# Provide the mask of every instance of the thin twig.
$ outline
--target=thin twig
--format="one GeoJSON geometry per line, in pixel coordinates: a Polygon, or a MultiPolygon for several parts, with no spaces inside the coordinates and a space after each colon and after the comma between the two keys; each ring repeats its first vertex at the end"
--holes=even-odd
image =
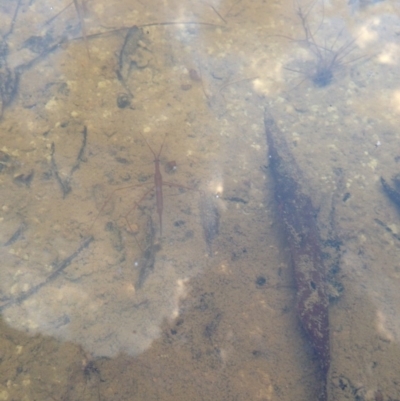
{"type": "Polygon", "coordinates": [[[223,85],[219,88],[218,93],[220,94],[222,90],[231,85],[233,85],[239,83],[248,81],[252,81],[258,78],[258,76],[256,76],[254,77],[241,79],[229,82],[223,85]]]}
{"type": "Polygon", "coordinates": [[[78,3],[78,0],[73,0],[76,11],[81,25],[81,28],[85,44],[85,45],[89,59],[90,59],[90,55],[88,41],[86,30],[85,22],[81,11],[80,6],[78,3]]]}
{"type": "Polygon", "coordinates": [[[85,239],[78,248],[78,249],[60,263],[56,264],[52,273],[41,283],[34,286],[27,291],[21,294],[15,298],[10,299],[8,302],[0,306],[0,312],[14,305],[20,304],[27,299],[38,292],[41,288],[53,281],[60,275],[85,248],[87,248],[94,239],[94,237],[90,236],[85,239]]]}

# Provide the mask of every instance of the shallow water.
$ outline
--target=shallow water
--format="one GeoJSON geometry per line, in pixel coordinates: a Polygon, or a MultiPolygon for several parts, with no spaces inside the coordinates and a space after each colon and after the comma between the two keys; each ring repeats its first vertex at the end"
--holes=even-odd
{"type": "Polygon", "coordinates": [[[339,259],[326,258],[329,267],[336,262],[330,314],[332,363],[329,384],[330,399],[400,400],[397,381],[400,329],[399,212],[382,191],[380,176],[389,179],[398,172],[399,150],[399,12],[396,2],[304,3],[161,1],[80,2],[88,41],[84,40],[74,3],[4,0],[1,5],[0,91],[4,113],[0,122],[1,245],[0,306],[2,314],[0,334],[0,399],[87,400],[169,399],[302,400],[317,399],[319,365],[296,317],[293,272],[273,196],[263,122],[264,107],[274,116],[300,168],[305,191],[312,196],[323,240],[339,240],[339,259]],[[212,230],[212,244],[208,244],[201,199],[212,199],[213,216],[218,216],[218,230],[212,230]],[[155,155],[159,157],[163,181],[162,231],[154,192],[155,155]],[[333,77],[324,85],[316,85],[314,76],[321,63],[328,66],[333,77]]]}

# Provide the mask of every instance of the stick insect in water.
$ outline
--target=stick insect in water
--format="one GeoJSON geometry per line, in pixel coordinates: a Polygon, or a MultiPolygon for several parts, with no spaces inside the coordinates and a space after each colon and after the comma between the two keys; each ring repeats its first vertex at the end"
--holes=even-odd
{"type": "MultiPolygon", "coordinates": [[[[154,164],[154,185],[143,194],[138,201],[135,201],[132,207],[122,216],[124,219],[130,232],[136,231],[132,227],[129,220],[129,216],[137,209],[140,204],[150,193],[154,191],[156,200],[156,208],[158,216],[160,231],[160,238],[162,237],[163,227],[163,212],[164,206],[163,187],[165,186],[178,188],[188,190],[196,190],[196,188],[185,186],[175,183],[164,181],[161,171],[160,165],[161,159],[160,159],[167,136],[167,134],[165,134],[163,141],[157,154],[148,142],[145,137],[141,134],[142,137],[151,153],[153,154],[154,158],[153,160],[154,164]]],[[[90,228],[91,229],[116,193],[126,190],[137,188],[146,185],[146,184],[136,184],[118,188],[111,192],[109,196],[106,199],[96,216],[90,228]]]]}

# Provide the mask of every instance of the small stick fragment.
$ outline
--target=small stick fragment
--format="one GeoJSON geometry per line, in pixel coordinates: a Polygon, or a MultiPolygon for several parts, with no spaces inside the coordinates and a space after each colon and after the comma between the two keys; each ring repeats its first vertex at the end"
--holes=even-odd
{"type": "Polygon", "coordinates": [[[208,6],[212,8],[212,9],[222,21],[226,24],[227,22],[215,8],[214,6],[208,3],[205,3],[209,5],[208,6]]]}
{"type": "Polygon", "coordinates": [[[25,230],[27,228],[25,223],[22,223],[15,232],[4,245],[5,247],[9,246],[13,244],[18,240],[25,230]]]}
{"type": "Polygon", "coordinates": [[[81,25],[82,34],[84,39],[85,45],[87,52],[89,60],[90,59],[90,55],[88,41],[86,30],[86,28],[84,20],[80,6],[78,3],[78,0],[73,0],[74,5],[81,25]]]}
{"type": "Polygon", "coordinates": [[[212,257],[212,245],[213,241],[219,233],[220,215],[219,211],[215,202],[213,198],[208,195],[202,194],[199,205],[201,222],[202,223],[203,233],[207,248],[208,255],[212,257]]]}
{"type": "Polygon", "coordinates": [[[254,77],[241,79],[229,82],[223,85],[219,88],[218,93],[220,94],[222,90],[231,85],[233,85],[239,83],[248,81],[252,81],[258,78],[258,76],[256,76],[254,77]]]}
{"type": "Polygon", "coordinates": [[[159,246],[155,242],[156,231],[151,216],[148,216],[146,228],[145,241],[145,247],[138,262],[139,271],[139,275],[136,284],[136,288],[141,288],[149,275],[154,269],[156,252],[159,250],[159,246]]]}
{"type": "Polygon", "coordinates": [[[83,161],[83,157],[87,142],[87,128],[85,125],[82,134],[82,144],[77,156],[77,158],[67,178],[63,179],[61,177],[58,170],[58,167],[54,158],[55,149],[55,145],[56,144],[52,143],[51,148],[51,167],[56,179],[60,186],[63,194],[64,199],[72,189],[70,184],[73,173],[80,167],[80,163],[83,161]]]}

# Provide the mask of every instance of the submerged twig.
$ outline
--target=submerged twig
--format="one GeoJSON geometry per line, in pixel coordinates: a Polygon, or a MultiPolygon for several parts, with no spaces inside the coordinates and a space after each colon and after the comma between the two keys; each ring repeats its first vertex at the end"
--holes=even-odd
{"type": "Polygon", "coordinates": [[[254,76],[256,77],[246,78],[240,79],[229,82],[228,82],[224,84],[218,89],[218,93],[220,94],[222,90],[229,86],[239,83],[243,82],[252,81],[259,78],[257,77],[259,76],[254,76]]]}
{"type": "Polygon", "coordinates": [[[74,5],[80,22],[81,26],[82,33],[86,48],[88,56],[90,59],[90,54],[88,42],[87,33],[84,18],[83,19],[82,11],[78,2],[78,0],[73,0],[74,5]]]}
{"type": "Polygon", "coordinates": [[[80,164],[83,160],[83,155],[86,147],[87,139],[87,128],[85,125],[82,132],[83,139],[82,137],[82,143],[75,162],[70,171],[69,175],[64,179],[61,178],[54,156],[55,150],[55,146],[52,142],[51,149],[51,167],[56,179],[60,186],[63,194],[64,199],[72,189],[70,183],[73,174],[80,166],[80,164]]]}
{"type": "Polygon", "coordinates": [[[13,31],[15,24],[18,13],[22,0],[18,0],[16,7],[14,11],[14,14],[12,19],[11,22],[9,30],[4,36],[4,39],[6,39],[13,31]]]}
{"type": "Polygon", "coordinates": [[[24,292],[15,298],[10,299],[4,304],[0,306],[0,312],[14,305],[19,304],[38,292],[41,288],[53,281],[60,275],[85,248],[87,248],[94,239],[94,237],[90,236],[83,241],[76,251],[75,251],[61,262],[54,265],[54,269],[52,273],[42,282],[30,288],[28,291],[24,292]]]}

